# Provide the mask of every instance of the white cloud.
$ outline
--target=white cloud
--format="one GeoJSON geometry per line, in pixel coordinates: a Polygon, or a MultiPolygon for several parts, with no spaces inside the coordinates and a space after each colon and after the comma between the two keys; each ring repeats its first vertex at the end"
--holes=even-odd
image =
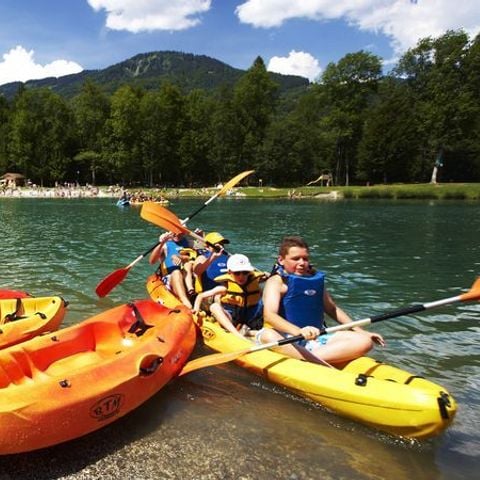
{"type": "Polygon", "coordinates": [[[57,77],[80,72],[84,69],[80,65],[74,62],[61,59],[57,60],[45,65],[35,63],[33,50],[28,51],[21,46],[16,46],[7,53],[3,55],[3,60],[0,64],[0,85],[11,82],[18,81],[24,81],[49,77],[57,77]]]}
{"type": "Polygon", "coordinates": [[[267,70],[283,74],[298,75],[308,78],[310,81],[314,81],[319,76],[321,69],[318,60],[316,59],[310,54],[306,52],[299,52],[292,50],[287,57],[281,57],[275,56],[271,58],[268,64],[267,70]]]}
{"type": "Polygon", "coordinates": [[[200,22],[198,15],[209,10],[211,5],[211,0],[94,0],[87,0],[90,5],[95,11],[99,11],[103,9],[107,12],[106,26],[113,30],[126,30],[135,33],[143,31],[162,30],[183,30],[195,26],[200,22]]]}
{"type": "Polygon", "coordinates": [[[362,30],[381,33],[390,38],[391,44],[397,54],[415,45],[419,39],[430,36],[437,37],[449,30],[465,29],[472,37],[480,31],[480,2],[476,0],[359,0],[247,0],[236,8],[236,13],[241,22],[264,28],[277,27],[292,18],[304,18],[321,21],[342,20],[362,30]]]}

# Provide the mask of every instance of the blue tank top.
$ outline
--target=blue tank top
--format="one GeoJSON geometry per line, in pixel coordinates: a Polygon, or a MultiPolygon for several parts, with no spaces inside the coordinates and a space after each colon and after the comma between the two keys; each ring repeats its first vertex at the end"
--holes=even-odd
{"type": "MultiPolygon", "coordinates": [[[[222,254],[222,255],[212,262],[203,273],[201,277],[202,290],[204,291],[209,290],[219,285],[214,279],[219,276],[227,272],[227,263],[228,257],[226,254],[222,254]]],[[[213,254],[209,251],[206,251],[204,255],[207,259],[213,254]]]]}
{"type": "Polygon", "coordinates": [[[279,314],[290,322],[301,328],[308,326],[313,326],[320,328],[324,328],[324,306],[323,302],[325,273],[321,272],[316,272],[312,275],[308,276],[301,276],[287,273],[281,268],[277,271],[287,286],[288,290],[281,300],[279,314]]]}
{"type": "Polygon", "coordinates": [[[174,255],[178,255],[181,250],[189,247],[189,243],[187,238],[183,238],[177,242],[170,240],[165,243],[166,251],[165,259],[162,266],[162,274],[165,275],[169,274],[173,271],[180,268],[180,266],[173,263],[172,256],[174,255]]]}

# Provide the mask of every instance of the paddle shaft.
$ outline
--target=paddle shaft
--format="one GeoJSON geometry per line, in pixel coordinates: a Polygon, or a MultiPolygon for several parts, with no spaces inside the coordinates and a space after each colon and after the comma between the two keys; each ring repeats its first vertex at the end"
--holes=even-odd
{"type": "MultiPolygon", "coordinates": [[[[334,333],[338,331],[351,329],[357,327],[362,327],[370,324],[389,319],[423,311],[460,301],[470,301],[480,299],[480,279],[479,277],[469,291],[469,292],[459,295],[423,304],[416,304],[355,321],[331,327],[325,328],[320,331],[320,335],[334,333]]],[[[181,375],[200,369],[233,361],[244,355],[251,353],[295,343],[304,339],[303,335],[296,335],[273,342],[252,346],[248,348],[234,352],[218,353],[198,358],[187,363],[181,373],[181,375]]]]}

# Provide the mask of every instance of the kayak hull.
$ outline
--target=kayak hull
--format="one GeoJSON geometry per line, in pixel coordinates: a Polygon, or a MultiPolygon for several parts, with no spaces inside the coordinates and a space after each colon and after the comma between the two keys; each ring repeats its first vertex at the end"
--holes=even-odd
{"type": "MultiPolygon", "coordinates": [[[[240,366],[272,382],[287,388],[300,396],[310,399],[335,413],[396,436],[420,439],[425,439],[439,434],[450,425],[455,415],[457,407],[455,401],[445,388],[401,369],[384,364],[368,357],[362,357],[350,362],[343,369],[336,369],[292,358],[270,350],[263,350],[239,357],[235,362],[240,366]]],[[[248,339],[244,340],[226,331],[217,323],[207,316],[197,320],[205,344],[214,350],[223,353],[238,351],[253,345],[248,339]]],[[[165,289],[158,277],[152,275],[147,282],[147,289],[152,298],[162,300],[168,304],[173,305],[172,295],[165,289]]]]}
{"type": "Polygon", "coordinates": [[[43,333],[56,330],[60,325],[63,320],[67,308],[67,304],[61,297],[55,296],[53,297],[19,297],[7,299],[0,299],[0,348],[5,348],[9,346],[23,342],[43,333]]]}
{"type": "Polygon", "coordinates": [[[173,311],[147,299],[108,310],[81,323],[0,351],[0,454],[26,452],[58,444],[81,436],[106,426],[136,408],[157,392],[182,369],[195,344],[196,330],[190,312],[180,307],[173,311]]]}

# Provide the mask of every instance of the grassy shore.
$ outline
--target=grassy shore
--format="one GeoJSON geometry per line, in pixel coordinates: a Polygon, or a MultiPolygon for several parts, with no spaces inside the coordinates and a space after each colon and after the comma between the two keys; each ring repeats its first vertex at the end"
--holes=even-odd
{"type": "MultiPolygon", "coordinates": [[[[230,192],[230,196],[240,198],[289,198],[293,199],[314,198],[321,200],[359,199],[432,199],[447,200],[451,199],[462,200],[480,200],[480,183],[450,183],[448,184],[406,184],[344,187],[340,186],[325,187],[317,186],[286,188],[242,186],[236,187],[230,192]]],[[[0,197],[53,197],[60,198],[97,197],[106,197],[119,198],[122,190],[120,187],[89,187],[80,186],[66,189],[19,187],[13,190],[0,190],[0,197]]],[[[154,198],[162,197],[167,199],[186,198],[209,198],[219,191],[217,186],[207,188],[170,188],[166,189],[150,188],[127,188],[129,193],[135,195],[142,194],[154,198]]]]}
{"type": "MultiPolygon", "coordinates": [[[[453,183],[449,184],[409,184],[339,187],[322,187],[318,186],[287,188],[261,187],[237,187],[231,192],[231,196],[249,198],[314,198],[330,200],[345,198],[350,199],[441,199],[480,200],[480,183],[453,183]]],[[[189,189],[184,188],[180,189],[165,189],[160,192],[167,198],[211,196],[219,189],[211,188],[189,189]]],[[[156,194],[158,190],[153,189],[151,193],[156,194]]]]}

